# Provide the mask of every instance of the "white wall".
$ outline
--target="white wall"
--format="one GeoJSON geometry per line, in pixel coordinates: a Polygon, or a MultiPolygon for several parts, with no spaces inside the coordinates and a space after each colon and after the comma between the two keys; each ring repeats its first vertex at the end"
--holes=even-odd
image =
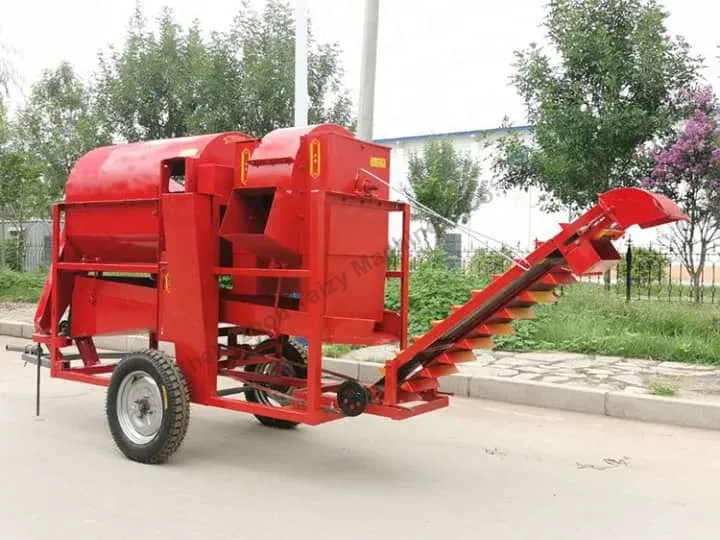
{"type": "MultiPolygon", "coordinates": [[[[465,135],[448,137],[460,152],[469,152],[481,161],[481,178],[488,184],[491,194],[491,202],[482,204],[472,216],[468,226],[475,231],[501,242],[524,250],[531,249],[536,240],[545,240],[560,231],[559,223],[567,221],[569,216],[565,213],[546,213],[538,207],[538,190],[527,191],[517,190],[505,194],[495,186],[496,181],[492,169],[492,161],[495,151],[492,143],[498,139],[501,133],[493,132],[489,134],[477,135],[465,135]]],[[[391,185],[397,188],[407,187],[408,161],[411,153],[420,153],[429,137],[393,141],[385,140],[380,143],[391,147],[391,185]]],[[[643,231],[636,227],[627,231],[634,244],[647,244],[656,241],[659,228],[643,231]]],[[[398,216],[391,219],[390,238],[399,238],[401,233],[401,222],[398,216]]],[[[463,250],[471,250],[481,244],[463,234],[463,250]]],[[[532,135],[528,130],[518,132],[526,139],[532,135]]],[[[390,195],[394,199],[403,199],[395,192],[390,195]]],[[[622,241],[617,244],[619,248],[624,245],[622,241]]],[[[418,210],[413,209],[413,214],[419,214],[418,210]]],[[[418,225],[413,225],[413,230],[417,229],[418,225]]]]}

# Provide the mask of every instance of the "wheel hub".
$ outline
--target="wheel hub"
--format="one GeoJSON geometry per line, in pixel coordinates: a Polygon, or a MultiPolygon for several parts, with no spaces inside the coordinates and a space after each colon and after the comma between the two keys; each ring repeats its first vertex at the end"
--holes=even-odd
{"type": "Polygon", "coordinates": [[[162,398],[160,390],[154,379],[147,373],[140,371],[136,371],[129,374],[123,381],[118,391],[117,404],[117,415],[122,430],[126,437],[136,444],[141,445],[152,441],[159,431],[162,424],[163,415],[162,398]]]}
{"type": "Polygon", "coordinates": [[[352,380],[348,380],[341,384],[337,391],[337,403],[343,413],[347,416],[357,416],[363,413],[366,409],[369,403],[369,396],[368,392],[362,385],[357,382],[352,380]]]}

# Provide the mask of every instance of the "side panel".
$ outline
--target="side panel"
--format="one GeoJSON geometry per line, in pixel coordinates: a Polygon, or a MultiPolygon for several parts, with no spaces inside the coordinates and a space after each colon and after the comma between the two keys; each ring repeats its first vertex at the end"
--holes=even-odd
{"type": "Polygon", "coordinates": [[[120,283],[93,277],[75,276],[72,297],[71,335],[75,337],[114,333],[126,333],[136,331],[154,331],[157,323],[157,289],[150,287],[126,283],[120,283]]]}
{"type": "Polygon", "coordinates": [[[326,274],[322,283],[311,283],[309,294],[310,300],[316,295],[325,299],[325,313],[332,316],[361,318],[379,321],[383,320],[387,245],[388,215],[387,210],[353,205],[345,205],[338,201],[328,202],[328,217],[326,274]]]}
{"type": "Polygon", "coordinates": [[[65,211],[65,242],[67,246],[65,260],[85,260],[108,263],[156,263],[158,258],[159,221],[157,200],[149,200],[143,201],[124,201],[113,203],[99,203],[68,206],[65,211]]]}
{"type": "Polygon", "coordinates": [[[211,200],[209,196],[179,193],[163,195],[161,203],[165,246],[162,266],[158,329],[159,339],[174,343],[177,361],[188,381],[192,401],[206,404],[215,393],[217,372],[218,283],[211,270],[217,261],[216,245],[212,232],[211,200]]]}

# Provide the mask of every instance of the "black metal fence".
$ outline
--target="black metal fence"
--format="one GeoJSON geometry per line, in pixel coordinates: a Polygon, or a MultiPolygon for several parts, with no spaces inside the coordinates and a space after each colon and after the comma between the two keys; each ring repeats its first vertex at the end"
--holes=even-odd
{"type": "Polygon", "coordinates": [[[658,300],[720,304],[720,250],[716,247],[707,252],[705,264],[691,273],[687,267],[670,254],[650,247],[637,247],[629,245],[623,252],[623,261],[606,275],[586,277],[582,281],[604,286],[605,290],[622,296],[629,302],[635,300],[658,300]]]}
{"type": "Polygon", "coordinates": [[[18,242],[16,238],[12,238],[0,243],[0,267],[22,272],[46,272],[49,266],[51,254],[49,241],[41,245],[29,245],[22,242],[18,242]]]}
{"type": "MultiPolygon", "coordinates": [[[[606,292],[620,295],[628,301],[641,300],[658,300],[683,302],[720,303],[720,246],[714,247],[707,253],[705,266],[693,276],[678,259],[665,250],[650,246],[635,246],[628,243],[622,251],[622,262],[605,274],[582,277],[581,282],[604,288],[606,292]]],[[[445,254],[445,263],[453,269],[488,280],[495,274],[503,273],[510,265],[514,254],[509,250],[499,250],[487,248],[457,250],[445,254]]],[[[411,269],[415,268],[427,258],[427,251],[419,251],[411,253],[411,269]]],[[[391,261],[391,267],[396,268],[396,262],[391,261]]]]}

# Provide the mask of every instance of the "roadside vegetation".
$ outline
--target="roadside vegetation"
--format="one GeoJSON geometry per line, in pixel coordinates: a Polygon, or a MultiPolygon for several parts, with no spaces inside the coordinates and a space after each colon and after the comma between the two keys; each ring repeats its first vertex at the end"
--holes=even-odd
{"type": "MultiPolygon", "coordinates": [[[[614,291],[606,292],[602,285],[581,284],[561,289],[558,303],[535,306],[536,319],[515,322],[516,333],[508,336],[496,336],[496,350],[519,351],[550,350],[674,361],[720,364],[720,304],[699,304],[653,299],[634,299],[629,303],[614,291]]],[[[450,269],[444,264],[442,256],[436,253],[417,260],[410,281],[410,336],[426,332],[431,326],[431,321],[442,319],[448,315],[452,306],[467,301],[472,290],[483,287],[488,281],[487,277],[473,275],[472,268],[466,273],[450,269]]],[[[390,309],[399,309],[399,284],[391,282],[386,295],[386,306],[390,309]]],[[[482,261],[475,262],[482,267],[482,261]]]]}
{"type": "MultiPolygon", "coordinates": [[[[562,288],[558,303],[535,306],[536,319],[515,322],[516,334],[496,337],[496,350],[517,351],[551,350],[686,362],[720,364],[720,304],[697,304],[654,299],[634,299],[629,304],[614,292],[606,293],[601,285],[584,284],[562,288]]],[[[410,336],[427,332],[433,321],[442,319],[448,315],[452,306],[465,303],[473,289],[482,288],[488,280],[480,276],[449,269],[440,254],[432,253],[417,261],[411,276],[410,293],[410,336]]],[[[46,275],[42,273],[31,273],[0,269],[0,301],[35,303],[39,299],[46,275]]],[[[399,280],[389,280],[386,296],[386,308],[399,310],[399,280]]],[[[342,357],[356,347],[345,345],[325,345],[325,356],[342,357]]]]}
{"type": "Polygon", "coordinates": [[[38,301],[46,278],[46,273],[24,272],[20,272],[4,268],[0,268],[0,300],[18,302],[29,302],[34,303],[38,301]]]}
{"type": "Polygon", "coordinates": [[[552,350],[672,361],[720,364],[720,305],[682,303],[642,299],[627,303],[613,292],[605,293],[601,287],[590,285],[579,285],[565,288],[557,304],[536,306],[537,319],[515,323],[516,334],[496,338],[498,349],[515,351],[552,350]]]}

